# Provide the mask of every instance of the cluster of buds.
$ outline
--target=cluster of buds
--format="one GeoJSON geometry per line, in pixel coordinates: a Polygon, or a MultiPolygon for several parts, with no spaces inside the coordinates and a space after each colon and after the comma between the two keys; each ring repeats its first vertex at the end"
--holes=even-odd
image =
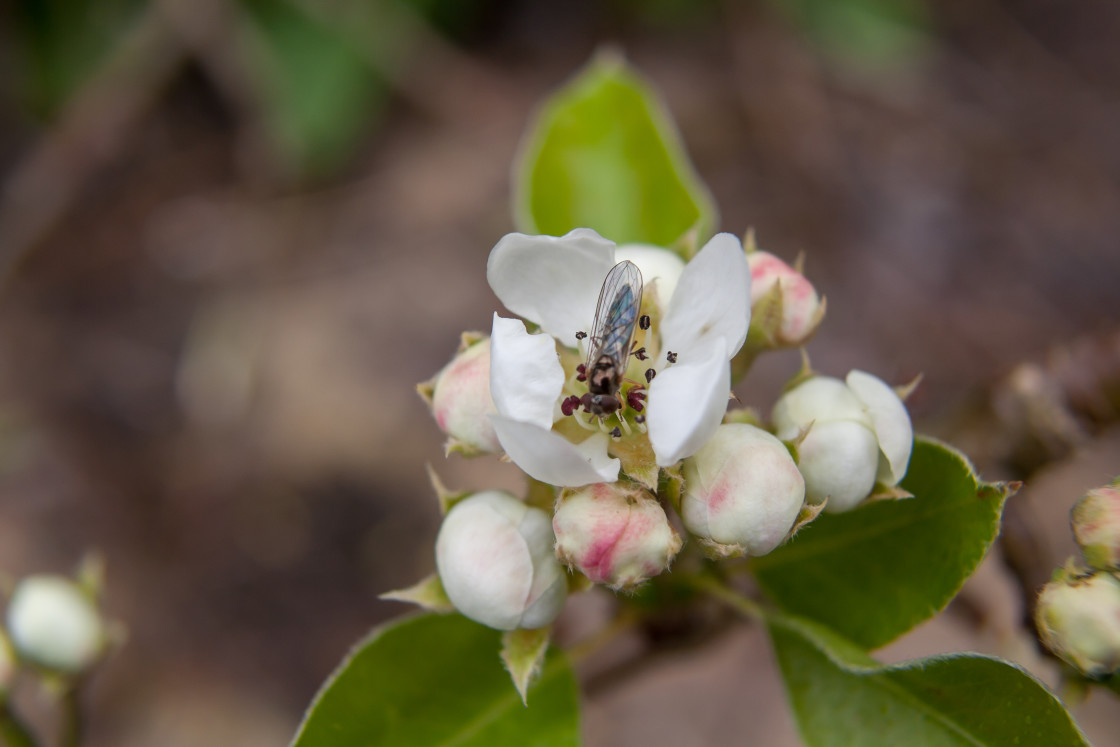
{"type": "Polygon", "coordinates": [[[407,590],[389,596],[423,603],[442,599],[471,619],[500,630],[545,628],[560,612],[569,589],[590,582],[627,593],[668,569],[683,545],[682,527],[710,557],[760,556],[773,551],[822,510],[848,510],[880,488],[890,491],[905,474],[913,440],[909,417],[898,395],[878,378],[853,370],[845,382],[818,376],[803,380],[774,407],[774,433],[727,415],[733,358],[806,343],[823,319],[825,304],[800,270],[725,233],[714,237],[686,264],[674,251],[647,245],[618,246],[586,228],[558,237],[507,234],[491,251],[486,279],[505,306],[523,319],[494,317],[491,335],[466,334],[455,358],[419,390],[448,440],[446,449],[468,455],[501,452],[533,479],[532,501],[493,490],[459,497],[446,515],[436,543],[439,592],[407,590]]]}
{"type": "Polygon", "coordinates": [[[1042,589],[1037,602],[1035,620],[1043,643],[1053,652],[1084,675],[1091,677],[1103,677],[1120,672],[1120,542],[1120,479],[1111,484],[1091,490],[1078,500],[1071,511],[1071,527],[1087,568],[1073,558],[1042,589]]]}

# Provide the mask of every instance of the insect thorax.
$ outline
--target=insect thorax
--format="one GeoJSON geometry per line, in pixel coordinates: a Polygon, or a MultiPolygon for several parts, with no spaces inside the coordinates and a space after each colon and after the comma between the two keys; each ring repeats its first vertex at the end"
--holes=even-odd
{"type": "Polygon", "coordinates": [[[603,354],[590,366],[587,372],[588,391],[592,394],[613,395],[618,389],[621,382],[621,372],[617,369],[611,356],[603,354]]]}

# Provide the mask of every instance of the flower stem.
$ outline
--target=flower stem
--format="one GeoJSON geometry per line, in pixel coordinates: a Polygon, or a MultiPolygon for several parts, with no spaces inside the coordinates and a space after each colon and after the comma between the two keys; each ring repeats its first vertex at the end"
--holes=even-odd
{"type": "Polygon", "coordinates": [[[691,580],[692,585],[698,590],[706,593],[727,605],[747,618],[756,621],[765,621],[766,613],[758,603],[734,590],[729,588],[717,579],[706,575],[698,575],[691,580]]]}
{"type": "Polygon", "coordinates": [[[7,747],[38,747],[38,742],[32,734],[19,718],[11,709],[9,703],[5,702],[0,708],[0,741],[7,747]]]}
{"type": "Polygon", "coordinates": [[[639,615],[624,609],[606,626],[566,650],[567,657],[573,664],[577,664],[585,660],[609,643],[618,636],[635,627],[639,619],[639,615]]]}
{"type": "Polygon", "coordinates": [[[81,743],[83,732],[83,723],[80,700],[80,688],[76,683],[69,686],[63,691],[60,700],[61,717],[62,721],[59,742],[60,747],[78,747],[81,743]]]}

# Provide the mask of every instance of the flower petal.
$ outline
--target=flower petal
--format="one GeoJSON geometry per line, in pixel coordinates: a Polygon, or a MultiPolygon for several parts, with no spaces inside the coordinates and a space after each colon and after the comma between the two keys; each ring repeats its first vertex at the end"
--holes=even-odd
{"type": "Polygon", "coordinates": [[[490,383],[491,396],[498,412],[506,417],[538,426],[546,430],[551,429],[556,402],[563,388],[565,377],[563,369],[556,352],[555,341],[547,334],[529,334],[520,319],[506,319],[494,314],[491,342],[490,383]]]}
{"type": "Polygon", "coordinates": [[[644,286],[648,288],[656,281],[657,295],[660,309],[664,314],[686,264],[675,252],[656,246],[643,244],[626,244],[616,247],[615,258],[617,262],[628,260],[637,265],[642,274],[644,286]]]}
{"type": "Polygon", "coordinates": [[[880,458],[877,480],[888,486],[897,485],[907,471],[913,444],[913,431],[910,417],[902,401],[890,386],[877,377],[858,370],[852,370],[846,377],[847,386],[866,408],[872,420],[880,451],[880,458]]]}
{"type": "Polygon", "coordinates": [[[678,362],[659,372],[649,388],[647,419],[649,438],[659,466],[666,467],[697,452],[714,434],[726,412],[730,389],[730,372],[726,346],[722,338],[715,337],[706,348],[692,351],[690,357],[681,357],[678,362]]]}
{"type": "Polygon", "coordinates": [[[661,324],[660,332],[663,349],[680,353],[687,353],[716,337],[724,338],[728,358],[734,356],[745,341],[750,319],[750,271],[746,256],[738,239],[729,233],[721,233],[712,238],[689,263],[682,273],[661,324]]]}
{"type": "Polygon", "coordinates": [[[567,346],[574,348],[576,332],[589,330],[603,281],[614,264],[614,243],[601,237],[592,229],[579,228],[562,237],[536,236],[514,233],[505,235],[492,250],[487,263],[487,281],[507,309],[536,324],[567,346]]]}
{"type": "Polygon", "coordinates": [[[533,478],[553,485],[575,487],[601,482],[615,482],[620,468],[620,460],[607,456],[607,437],[602,434],[594,434],[578,445],[569,442],[559,434],[532,424],[520,422],[500,415],[491,415],[490,417],[503,448],[514,463],[533,478]]]}

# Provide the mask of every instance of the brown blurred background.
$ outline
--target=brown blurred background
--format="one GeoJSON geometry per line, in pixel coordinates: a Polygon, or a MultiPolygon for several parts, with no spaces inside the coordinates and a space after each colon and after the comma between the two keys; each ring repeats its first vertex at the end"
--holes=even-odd
{"type": "MultiPolygon", "coordinates": [[[[753,225],[762,247],[790,259],[805,251],[808,274],[829,301],[829,318],[809,349],[816,369],[838,376],[857,366],[896,383],[926,373],[910,404],[919,427],[966,446],[988,477],[1033,479],[1009,511],[999,555],[948,615],[887,652],[888,657],[972,647],[1040,664],[1023,627],[1025,599],[1070,549],[1063,515],[1081,492],[1120,473],[1120,8],[1111,1],[965,0],[578,1],[328,0],[11,0],[0,15],[0,568],[11,577],[38,570],[68,571],[91,548],[108,559],[108,612],[128,625],[129,642],[105,664],[89,694],[90,745],[284,745],[319,683],[367,628],[405,610],[376,596],[430,573],[437,512],[423,466],[432,460],[450,485],[516,485],[514,471],[491,460],[442,460],[441,437],[412,387],[449,359],[462,329],[487,329],[497,303],[484,282],[486,254],[510,224],[510,162],[535,103],[571,75],[603,43],[616,43],[663,92],[698,168],[722,208],[721,229],[739,233],[753,225]]],[[[585,725],[589,744],[707,744],[751,728],[758,744],[797,744],[763,640],[749,630],[590,688],[585,725]]],[[[790,353],[766,357],[737,391],[745,402],[766,408],[799,361],[790,353]]],[[[1115,734],[1114,704],[1098,694],[1085,709],[1086,729],[1115,734]]]]}

